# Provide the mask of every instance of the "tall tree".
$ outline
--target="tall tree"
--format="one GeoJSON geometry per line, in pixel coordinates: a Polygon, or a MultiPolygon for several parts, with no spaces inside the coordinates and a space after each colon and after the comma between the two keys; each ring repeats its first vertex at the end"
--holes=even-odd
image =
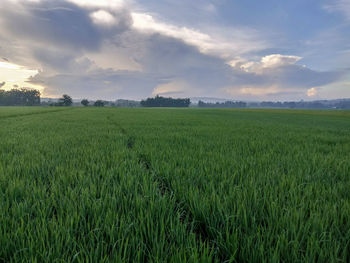
{"type": "Polygon", "coordinates": [[[89,101],[87,99],[83,99],[81,102],[82,105],[86,107],[89,105],[89,101]]]}
{"type": "Polygon", "coordinates": [[[99,107],[104,107],[105,103],[101,100],[97,100],[94,104],[94,106],[99,107]]]}
{"type": "Polygon", "coordinates": [[[60,98],[58,104],[61,106],[71,106],[73,102],[72,98],[69,95],[65,94],[61,97],[63,98],[60,98]]]}

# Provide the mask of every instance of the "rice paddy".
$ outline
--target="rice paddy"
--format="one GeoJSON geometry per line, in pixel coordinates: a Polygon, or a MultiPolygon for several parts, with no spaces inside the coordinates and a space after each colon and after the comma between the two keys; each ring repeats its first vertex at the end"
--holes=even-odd
{"type": "Polygon", "coordinates": [[[350,111],[345,111],[175,109],[57,108],[53,107],[13,108],[0,108],[0,262],[350,262],[350,111]]]}

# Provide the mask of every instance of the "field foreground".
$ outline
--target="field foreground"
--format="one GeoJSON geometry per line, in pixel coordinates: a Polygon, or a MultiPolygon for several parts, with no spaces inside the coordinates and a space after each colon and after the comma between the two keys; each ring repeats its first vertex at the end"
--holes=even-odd
{"type": "Polygon", "coordinates": [[[0,108],[0,262],[350,262],[350,112],[343,111],[165,109],[66,108],[0,108]]]}

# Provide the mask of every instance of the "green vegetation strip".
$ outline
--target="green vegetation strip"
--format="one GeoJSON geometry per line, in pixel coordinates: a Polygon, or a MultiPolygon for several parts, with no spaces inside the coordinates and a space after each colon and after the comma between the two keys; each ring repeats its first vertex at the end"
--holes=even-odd
{"type": "MultiPolygon", "coordinates": [[[[302,111],[218,110],[80,108],[73,111],[53,112],[49,114],[34,114],[25,118],[10,118],[0,129],[0,262],[236,262],[350,262],[350,162],[350,112],[302,111]]],[[[8,109],[0,108],[0,116],[16,114],[16,108],[8,109]]]]}

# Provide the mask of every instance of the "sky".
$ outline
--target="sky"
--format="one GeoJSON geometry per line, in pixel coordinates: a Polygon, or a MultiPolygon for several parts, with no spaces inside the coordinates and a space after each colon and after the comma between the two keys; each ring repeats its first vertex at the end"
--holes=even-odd
{"type": "Polygon", "coordinates": [[[239,100],[265,100],[278,101],[350,98],[350,0],[195,0],[11,0],[0,0],[0,88],[5,90],[22,87],[39,89],[44,97],[57,97],[67,93],[74,98],[103,99],[107,100],[124,99],[140,99],[157,95],[176,97],[206,97],[239,100]]]}

